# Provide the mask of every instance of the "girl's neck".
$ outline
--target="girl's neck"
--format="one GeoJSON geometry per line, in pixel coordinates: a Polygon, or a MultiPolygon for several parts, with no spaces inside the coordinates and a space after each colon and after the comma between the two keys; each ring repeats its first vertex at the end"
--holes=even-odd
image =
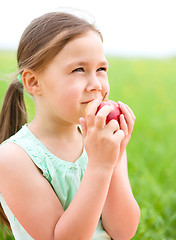
{"type": "Polygon", "coordinates": [[[60,125],[58,123],[56,127],[53,123],[53,125],[48,125],[44,123],[39,125],[34,119],[28,126],[29,130],[33,133],[38,140],[43,143],[47,149],[60,159],[71,162],[75,162],[80,156],[82,154],[84,145],[82,135],[78,127],[78,125],[74,124],[65,124],[67,123],[60,125]]]}
{"type": "Polygon", "coordinates": [[[78,135],[78,126],[77,124],[65,123],[51,122],[47,124],[47,123],[45,120],[41,125],[41,121],[39,121],[36,119],[34,119],[28,126],[32,133],[33,132],[39,139],[46,138],[52,138],[56,139],[59,138],[60,140],[63,139],[70,139],[74,138],[75,135],[78,135]]]}

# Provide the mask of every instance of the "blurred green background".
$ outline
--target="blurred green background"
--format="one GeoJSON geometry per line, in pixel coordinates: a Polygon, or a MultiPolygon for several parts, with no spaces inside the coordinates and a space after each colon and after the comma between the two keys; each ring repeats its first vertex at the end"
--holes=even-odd
{"type": "MultiPolygon", "coordinates": [[[[176,111],[175,107],[176,101],[176,58],[160,59],[127,59],[123,58],[107,57],[110,65],[108,73],[111,90],[110,98],[116,101],[121,100],[130,106],[134,112],[136,117],[136,121],[134,131],[130,142],[127,148],[129,176],[133,192],[141,210],[141,217],[139,226],[136,234],[133,239],[136,240],[176,240],[176,191],[175,187],[176,177],[176,149],[175,145],[176,127],[176,111]]],[[[0,106],[13,72],[17,69],[15,52],[0,51],[0,106]]],[[[34,105],[32,99],[29,95],[25,94],[28,114],[30,121],[34,115],[34,105]]],[[[1,228],[0,231],[0,239],[5,239],[2,234],[1,228]]],[[[15,239],[8,235],[6,239],[15,239]]]]}

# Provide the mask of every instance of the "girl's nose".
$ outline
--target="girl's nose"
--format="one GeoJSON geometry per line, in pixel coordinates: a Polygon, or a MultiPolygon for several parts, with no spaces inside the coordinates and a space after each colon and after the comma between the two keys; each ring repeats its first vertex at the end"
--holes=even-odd
{"type": "Polygon", "coordinates": [[[89,76],[88,83],[86,89],[88,92],[93,91],[102,91],[102,86],[100,80],[97,76],[92,74],[93,75],[89,76]]]}

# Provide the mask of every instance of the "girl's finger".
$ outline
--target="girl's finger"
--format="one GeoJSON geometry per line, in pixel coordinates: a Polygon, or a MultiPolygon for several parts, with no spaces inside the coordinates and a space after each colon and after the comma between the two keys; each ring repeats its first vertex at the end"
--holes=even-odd
{"type": "Polygon", "coordinates": [[[93,101],[88,104],[85,111],[85,117],[87,124],[88,127],[90,127],[94,125],[95,117],[97,110],[98,106],[99,106],[101,101],[98,99],[97,99],[93,101]]]}
{"type": "Polygon", "coordinates": [[[87,134],[87,127],[85,118],[80,118],[79,120],[81,124],[82,130],[83,138],[85,138],[87,134]]]}
{"type": "Polygon", "coordinates": [[[129,106],[119,101],[118,104],[123,107],[124,105],[129,112],[134,122],[136,118],[133,112],[129,106]]]}
{"type": "Polygon", "coordinates": [[[119,130],[115,132],[114,135],[116,138],[118,143],[119,141],[119,145],[120,144],[125,135],[124,134],[123,130],[119,130]]]}
{"type": "Polygon", "coordinates": [[[109,105],[105,105],[97,112],[95,120],[95,126],[99,128],[104,128],[104,127],[106,124],[106,118],[111,111],[113,110],[113,106],[109,105]]]}
{"type": "Polygon", "coordinates": [[[118,121],[117,121],[113,119],[107,124],[107,129],[109,129],[114,133],[120,129],[120,127],[118,121]]]}
{"type": "Polygon", "coordinates": [[[128,132],[128,134],[131,134],[133,130],[134,125],[134,121],[133,117],[125,105],[126,104],[121,103],[123,104],[120,105],[122,113],[124,116],[125,121],[126,121],[128,132]]]}
{"type": "Polygon", "coordinates": [[[128,126],[125,119],[123,114],[121,114],[120,117],[120,129],[124,131],[125,136],[129,135],[128,134],[128,126]]]}
{"type": "Polygon", "coordinates": [[[134,122],[136,118],[133,112],[129,106],[125,104],[125,105],[132,117],[132,118],[134,122]]]}

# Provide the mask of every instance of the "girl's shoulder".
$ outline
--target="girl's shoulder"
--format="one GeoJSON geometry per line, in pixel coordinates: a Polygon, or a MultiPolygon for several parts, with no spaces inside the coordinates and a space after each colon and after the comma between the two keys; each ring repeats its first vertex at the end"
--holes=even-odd
{"type": "Polygon", "coordinates": [[[0,172],[6,169],[4,168],[9,166],[10,167],[15,168],[18,166],[16,165],[22,162],[20,161],[24,161],[25,163],[25,159],[29,158],[28,156],[22,148],[16,144],[12,142],[5,142],[5,143],[0,145],[0,172]]]}
{"type": "Polygon", "coordinates": [[[6,142],[0,145],[0,164],[7,163],[5,164],[12,163],[14,165],[15,158],[16,159],[20,159],[18,158],[23,156],[20,156],[24,154],[22,150],[18,145],[14,143],[9,141],[10,142],[6,142]]]}
{"type": "MultiPolygon", "coordinates": [[[[49,223],[51,227],[51,219],[56,219],[60,217],[63,212],[63,209],[55,193],[48,182],[41,174],[25,151],[18,145],[12,142],[4,142],[0,147],[0,194],[4,198],[0,198],[0,202],[4,199],[3,204],[6,203],[9,208],[5,208],[7,212],[13,219],[11,218],[12,223],[16,232],[21,231],[21,226],[23,226],[29,234],[33,233],[35,237],[35,229],[45,238],[46,233],[51,236],[51,234],[56,224],[55,222],[52,223],[53,229],[46,227],[49,223]],[[20,224],[19,226],[15,218],[19,219],[20,224]],[[43,234],[43,229],[47,230],[43,234]],[[46,219],[45,216],[51,216],[46,219]],[[11,215],[12,212],[15,215],[11,215]]],[[[51,237],[47,237],[50,239],[51,237]]]]}
{"type": "MultiPolygon", "coordinates": [[[[31,159],[29,155],[22,146],[28,146],[28,141],[29,135],[27,131],[27,127],[25,126],[23,126],[21,130],[20,130],[15,134],[11,136],[11,137],[0,144],[0,168],[2,169],[6,167],[14,167],[17,171],[17,166],[20,165],[20,170],[23,165],[25,168],[25,162],[26,164],[29,160],[31,163],[31,159]]],[[[1,173],[1,169],[0,171],[1,173]]]]}
{"type": "MultiPolygon", "coordinates": [[[[16,144],[12,142],[7,142],[1,145],[0,146],[0,188],[1,188],[1,184],[10,178],[14,179],[18,176],[22,176],[30,167],[31,175],[33,171],[32,169],[34,169],[35,172],[34,165],[30,158],[22,148],[16,144]]],[[[1,189],[0,190],[1,193],[1,189]]]]}

